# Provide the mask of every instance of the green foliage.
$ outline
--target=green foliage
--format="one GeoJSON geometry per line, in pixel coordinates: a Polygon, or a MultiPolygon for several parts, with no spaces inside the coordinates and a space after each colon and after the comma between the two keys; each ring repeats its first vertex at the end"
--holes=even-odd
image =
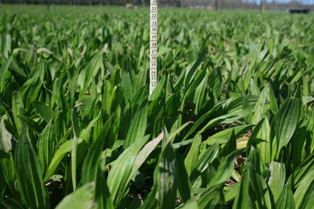
{"type": "Polygon", "coordinates": [[[152,95],[148,95],[149,39],[149,8],[139,8],[135,11],[117,7],[77,7],[52,5],[48,13],[40,6],[16,6],[0,5],[0,202],[1,208],[148,208],[250,208],[312,208],[314,189],[314,111],[313,58],[314,46],[312,21],[314,16],[304,15],[293,16],[283,13],[266,13],[262,14],[224,11],[214,12],[203,10],[177,9],[160,9],[159,18],[158,85],[152,95]]]}

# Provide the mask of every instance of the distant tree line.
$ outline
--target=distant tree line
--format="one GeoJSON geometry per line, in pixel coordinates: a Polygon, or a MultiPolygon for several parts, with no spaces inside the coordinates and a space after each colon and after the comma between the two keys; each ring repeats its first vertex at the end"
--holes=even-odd
{"type": "MultiPolygon", "coordinates": [[[[302,0],[291,0],[286,3],[282,3],[282,1],[278,1],[274,0],[271,2],[264,0],[257,1],[255,0],[159,0],[158,4],[162,6],[187,7],[205,8],[220,9],[232,9],[236,8],[241,9],[260,9],[264,7],[275,9],[283,9],[289,7],[295,7],[302,6],[302,0]]],[[[150,4],[150,0],[0,0],[0,3],[19,4],[57,4],[80,5],[125,5],[129,3],[140,6],[147,6],[150,4]]],[[[306,0],[307,4],[313,4],[313,0],[306,0]]]]}

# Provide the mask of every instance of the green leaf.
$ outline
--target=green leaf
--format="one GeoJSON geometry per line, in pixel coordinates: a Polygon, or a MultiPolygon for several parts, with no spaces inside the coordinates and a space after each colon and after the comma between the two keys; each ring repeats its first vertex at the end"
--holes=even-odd
{"type": "Polygon", "coordinates": [[[132,120],[131,125],[129,129],[127,134],[125,143],[125,147],[129,147],[132,144],[138,139],[143,137],[144,136],[147,124],[147,105],[144,106],[138,110],[132,120]]]}
{"type": "Polygon", "coordinates": [[[6,90],[6,74],[8,71],[10,66],[13,59],[13,58],[11,55],[8,60],[6,60],[4,64],[3,63],[1,67],[0,68],[0,82],[1,80],[0,88],[0,92],[2,92],[6,90]]]}
{"type": "Polygon", "coordinates": [[[91,182],[96,182],[96,188],[94,200],[98,203],[98,207],[101,208],[114,208],[113,205],[108,186],[100,166],[100,161],[101,155],[103,148],[104,143],[103,136],[106,136],[108,132],[109,125],[111,124],[108,120],[105,126],[108,127],[108,128],[104,128],[102,132],[96,140],[92,145],[87,153],[86,157],[84,159],[81,171],[82,171],[81,178],[81,184],[85,185],[91,182]]]}
{"type": "Polygon", "coordinates": [[[218,155],[219,147],[214,145],[212,145],[203,153],[195,164],[194,168],[191,173],[190,178],[190,180],[192,184],[193,185],[196,180],[205,169],[208,168],[209,164],[213,162],[217,157],[218,155]]]}
{"type": "Polygon", "coordinates": [[[224,145],[220,151],[219,152],[219,159],[221,159],[227,156],[232,152],[237,149],[237,143],[234,130],[230,133],[229,139],[225,145],[224,143],[224,145]]]}
{"type": "Polygon", "coordinates": [[[15,124],[18,131],[20,131],[24,123],[24,121],[20,118],[17,116],[24,113],[24,106],[22,97],[20,93],[21,92],[13,92],[12,97],[12,111],[15,124]]]}
{"type": "Polygon", "coordinates": [[[133,166],[130,176],[130,179],[128,180],[132,180],[131,179],[146,160],[147,158],[151,153],[157,146],[164,137],[164,132],[162,131],[159,135],[159,136],[154,139],[146,144],[142,149],[137,155],[135,160],[133,166]]]}
{"type": "Polygon", "coordinates": [[[71,119],[71,120],[73,128],[73,135],[74,135],[71,152],[71,168],[72,180],[73,190],[75,191],[77,184],[76,174],[77,172],[77,148],[79,137],[80,131],[77,117],[76,108],[74,108],[73,110],[72,108],[71,119]]]}
{"type": "Polygon", "coordinates": [[[231,123],[237,121],[237,120],[245,117],[248,113],[245,109],[244,111],[235,112],[230,114],[223,115],[215,118],[211,120],[203,127],[197,132],[197,134],[201,134],[202,133],[210,128],[222,123],[231,123]]]}
{"type": "Polygon", "coordinates": [[[295,209],[295,203],[293,195],[293,193],[289,184],[286,184],[283,188],[281,193],[276,202],[276,208],[279,209],[295,209]]]}
{"type": "Polygon", "coordinates": [[[0,151],[4,151],[6,153],[10,152],[12,149],[15,143],[15,140],[11,133],[7,130],[5,126],[5,121],[3,120],[7,117],[3,116],[1,117],[0,126],[0,151]]]}
{"type": "Polygon", "coordinates": [[[125,150],[112,165],[112,168],[109,174],[107,179],[108,185],[113,202],[115,207],[117,207],[122,199],[125,197],[129,179],[131,171],[132,171],[134,162],[140,150],[147,141],[149,137],[144,137],[138,139],[125,150]]]}
{"type": "Polygon", "coordinates": [[[272,192],[274,199],[275,203],[277,201],[282,192],[285,182],[286,175],[285,166],[283,163],[280,163],[272,161],[269,167],[270,172],[270,176],[268,182],[267,182],[272,192]]]}
{"type": "Polygon", "coordinates": [[[46,172],[51,161],[53,157],[55,144],[55,138],[54,127],[51,123],[51,122],[47,124],[40,136],[37,143],[38,154],[38,158],[43,172],[44,174],[46,172]]]}
{"type": "Polygon", "coordinates": [[[214,185],[216,186],[211,186],[203,192],[199,194],[195,197],[197,199],[198,207],[199,209],[216,208],[227,209],[227,205],[225,204],[222,196],[221,193],[222,186],[220,185],[214,185]]]}
{"type": "Polygon", "coordinates": [[[279,110],[275,118],[274,126],[274,130],[276,135],[279,142],[278,150],[277,154],[279,154],[280,149],[288,144],[294,133],[297,127],[299,120],[300,117],[301,103],[299,99],[288,99],[279,110]]]}
{"type": "Polygon", "coordinates": [[[241,125],[223,130],[216,133],[211,136],[205,140],[204,141],[203,143],[208,145],[219,144],[223,144],[227,143],[233,131],[234,131],[235,135],[235,137],[238,137],[242,134],[247,133],[255,125],[251,124],[247,124],[249,125],[241,125]]]}
{"type": "Polygon", "coordinates": [[[176,159],[174,150],[171,142],[165,145],[160,156],[161,157],[158,164],[158,174],[156,183],[158,194],[158,204],[159,208],[174,208],[175,204],[176,194],[177,189],[176,168],[176,159]]]}
{"type": "Polygon", "coordinates": [[[217,171],[213,178],[210,180],[209,187],[216,185],[220,185],[225,183],[231,176],[233,171],[234,166],[234,162],[237,156],[239,156],[242,152],[243,154],[244,149],[239,149],[241,150],[235,150],[229,154],[229,155],[224,158],[218,167],[217,171]]]}
{"type": "Polygon", "coordinates": [[[86,184],[79,188],[74,192],[67,196],[57,205],[56,209],[68,209],[70,206],[70,208],[83,209],[90,209],[97,208],[97,204],[94,200],[95,186],[95,182],[93,182],[86,184]]]}
{"type": "Polygon", "coordinates": [[[33,102],[33,103],[36,110],[44,120],[45,120],[48,124],[51,119],[52,118],[56,117],[56,115],[54,111],[50,108],[44,104],[40,102],[36,101],[33,102]]]}
{"type": "Polygon", "coordinates": [[[177,186],[183,203],[186,203],[191,197],[191,187],[187,171],[185,167],[183,159],[179,153],[177,151],[176,153],[176,172],[177,186]]]}
{"type": "Polygon", "coordinates": [[[3,200],[4,194],[6,188],[6,184],[5,180],[2,165],[0,171],[0,177],[1,175],[0,180],[0,204],[3,200]]]}
{"type": "Polygon", "coordinates": [[[185,158],[184,163],[186,170],[188,174],[189,175],[190,175],[196,164],[194,163],[198,161],[199,155],[199,151],[202,140],[200,135],[196,135],[193,139],[193,142],[191,148],[190,148],[188,153],[186,157],[185,158]]]}
{"type": "Polygon", "coordinates": [[[32,144],[26,127],[24,127],[21,132],[16,149],[15,154],[15,162],[14,160],[15,170],[20,171],[16,173],[18,186],[22,197],[24,201],[29,208],[39,209],[44,208],[49,208],[49,204],[47,201],[47,192],[44,186],[44,183],[42,177],[42,173],[37,155],[32,144]]]}
{"type": "Polygon", "coordinates": [[[313,176],[314,174],[314,170],[313,170],[307,174],[301,181],[297,189],[294,194],[294,199],[296,204],[296,208],[299,209],[309,209],[313,208],[314,202],[314,180],[313,176]]]}
{"type": "MultiPolygon", "coordinates": [[[[53,174],[58,167],[61,161],[65,155],[71,151],[73,142],[73,139],[72,139],[63,143],[56,151],[52,159],[50,164],[44,177],[44,181],[47,181],[53,174]]],[[[79,140],[78,143],[79,144],[83,141],[81,140],[79,140]]]]}

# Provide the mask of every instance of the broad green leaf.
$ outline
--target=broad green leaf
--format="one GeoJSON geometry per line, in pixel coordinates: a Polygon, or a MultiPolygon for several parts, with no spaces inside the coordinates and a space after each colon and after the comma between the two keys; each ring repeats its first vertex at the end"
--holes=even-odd
{"type": "Polygon", "coordinates": [[[279,197],[282,192],[285,183],[286,173],[285,166],[283,163],[279,163],[274,161],[272,161],[269,167],[270,172],[270,176],[267,183],[268,183],[269,186],[274,198],[274,200],[276,203],[279,197]]]}
{"type": "Polygon", "coordinates": [[[247,162],[247,168],[242,175],[242,179],[240,185],[240,190],[237,196],[233,205],[233,208],[268,208],[272,208],[274,207],[266,183],[261,175],[256,172],[251,162],[247,162]]]}
{"type": "Polygon", "coordinates": [[[127,134],[125,143],[125,147],[128,147],[135,142],[140,138],[141,138],[144,136],[147,124],[147,107],[146,105],[144,106],[138,110],[132,120],[131,125],[129,129],[127,134]]]}
{"type": "Polygon", "coordinates": [[[45,208],[49,208],[49,205],[47,197],[47,193],[42,177],[42,173],[37,155],[32,144],[26,127],[24,127],[21,132],[16,149],[15,154],[14,162],[15,170],[20,171],[16,173],[18,186],[23,200],[29,208],[39,208],[37,209],[45,208]]]}
{"type": "Polygon", "coordinates": [[[176,194],[177,189],[176,168],[176,159],[174,150],[171,142],[165,145],[160,156],[161,157],[158,164],[158,172],[156,184],[157,188],[158,196],[158,204],[159,208],[174,208],[175,204],[176,194]]]}
{"type": "Polygon", "coordinates": [[[255,125],[250,124],[246,125],[241,125],[226,129],[218,132],[214,134],[207,139],[202,143],[210,145],[217,144],[223,144],[227,143],[232,132],[234,131],[236,137],[238,137],[242,134],[247,133],[255,125]]]}
{"type": "Polygon", "coordinates": [[[183,203],[186,203],[191,197],[191,187],[190,182],[188,176],[189,175],[185,167],[185,165],[183,159],[177,151],[176,153],[176,172],[177,186],[183,203]]]}
{"type": "Polygon", "coordinates": [[[13,58],[11,55],[8,60],[5,60],[7,61],[3,64],[2,65],[0,68],[0,82],[1,80],[0,88],[0,92],[1,92],[5,91],[6,87],[5,89],[6,80],[5,82],[6,77],[6,73],[8,72],[10,66],[13,59],[13,58]]]}
{"type": "Polygon", "coordinates": [[[6,184],[5,180],[2,165],[0,171],[0,177],[1,175],[0,180],[0,202],[4,201],[3,200],[4,194],[6,188],[6,184]]]}
{"type": "Polygon", "coordinates": [[[198,207],[199,209],[216,208],[227,209],[227,205],[224,203],[224,199],[222,197],[221,192],[222,186],[220,185],[216,185],[210,187],[203,192],[199,194],[195,197],[197,199],[198,207]]]}
{"type": "Polygon", "coordinates": [[[77,180],[76,176],[77,170],[77,147],[79,138],[80,130],[77,117],[76,108],[74,108],[73,110],[72,108],[71,119],[71,120],[73,128],[73,133],[74,137],[72,142],[71,157],[71,167],[72,181],[73,189],[75,192],[75,190],[77,186],[77,180]]]}
{"type": "Polygon", "coordinates": [[[112,168],[109,174],[107,179],[108,185],[113,202],[115,207],[117,207],[122,199],[125,197],[129,179],[131,171],[132,171],[134,162],[140,150],[147,141],[149,137],[144,137],[138,139],[126,149],[124,151],[112,165],[112,168]]]}
{"type": "MultiPolygon", "coordinates": [[[[44,176],[44,181],[47,181],[53,174],[58,167],[60,163],[63,158],[67,153],[71,152],[73,141],[73,139],[72,139],[63,143],[56,151],[53,157],[45,175],[44,176]]],[[[78,143],[79,144],[83,141],[81,140],[79,140],[78,143]]]]}
{"type": "Polygon", "coordinates": [[[252,195],[248,195],[250,191],[253,191],[249,189],[250,187],[250,182],[248,174],[248,172],[244,172],[242,176],[242,179],[240,185],[240,189],[237,196],[236,197],[232,208],[235,209],[254,209],[258,207],[254,204],[254,202],[253,198],[254,194],[250,193],[252,195]]]}
{"type": "Polygon", "coordinates": [[[54,111],[50,108],[44,104],[40,102],[36,101],[33,102],[33,103],[36,110],[44,120],[45,120],[48,124],[51,119],[51,118],[56,117],[56,115],[54,111]]]}
{"type": "Polygon", "coordinates": [[[95,186],[95,182],[91,182],[91,183],[86,184],[79,188],[74,192],[65,197],[57,206],[56,209],[68,209],[69,207],[79,209],[91,209],[98,208],[97,204],[94,200],[95,186]]]}
{"type": "Polygon", "coordinates": [[[296,206],[297,209],[310,209],[313,207],[314,203],[314,180],[313,176],[314,174],[314,170],[313,170],[307,174],[301,181],[299,185],[294,194],[294,198],[296,206]]]}
{"type": "Polygon", "coordinates": [[[6,196],[5,198],[4,196],[4,201],[1,202],[1,203],[4,208],[5,209],[24,209],[23,205],[19,202],[13,198],[6,196]]]}
{"type": "Polygon", "coordinates": [[[78,85],[80,86],[81,92],[85,93],[85,91],[89,86],[90,84],[97,74],[101,70],[104,68],[103,63],[103,51],[101,50],[99,50],[94,56],[88,64],[80,73],[78,77],[78,85]]]}
{"type": "Polygon", "coordinates": [[[191,173],[195,166],[196,165],[195,162],[197,162],[199,157],[199,153],[200,145],[202,141],[201,140],[201,136],[199,135],[197,135],[193,138],[193,142],[191,147],[187,155],[184,160],[184,164],[188,175],[191,175],[191,173]]]}
{"type": "Polygon", "coordinates": [[[12,149],[15,143],[15,140],[11,133],[7,130],[5,126],[5,121],[3,120],[7,117],[3,116],[2,117],[0,123],[0,151],[4,151],[6,153],[10,152],[12,149]]]}
{"type": "Polygon", "coordinates": [[[286,184],[283,188],[276,202],[276,208],[279,209],[295,209],[295,203],[293,195],[291,188],[289,184],[286,184]]]}
{"type": "Polygon", "coordinates": [[[133,166],[130,176],[130,181],[133,176],[134,176],[137,171],[142,165],[146,160],[149,155],[150,155],[152,151],[156,149],[157,146],[164,137],[164,132],[162,131],[159,135],[159,136],[154,139],[146,144],[142,149],[137,155],[135,160],[133,166]]]}
{"type": "Polygon", "coordinates": [[[218,167],[217,171],[214,177],[210,180],[209,187],[216,185],[220,185],[225,183],[231,176],[233,171],[234,166],[234,162],[237,156],[238,156],[245,150],[243,149],[239,150],[235,150],[232,152],[227,156],[222,159],[222,161],[218,167]]]}
{"type": "Polygon", "coordinates": [[[55,142],[54,126],[50,123],[47,124],[40,136],[37,143],[38,157],[43,173],[44,174],[45,174],[51,161],[53,157],[54,152],[55,142]]]}
{"type": "Polygon", "coordinates": [[[87,117],[88,117],[93,110],[94,103],[96,99],[94,99],[90,96],[88,95],[87,95],[83,96],[83,97],[79,99],[79,103],[82,104],[77,108],[82,118],[87,117]]]}
{"type": "Polygon", "coordinates": [[[15,184],[16,178],[14,164],[14,160],[12,152],[6,153],[0,151],[0,165],[2,172],[3,175],[1,177],[5,182],[5,183],[8,187],[13,193],[13,197],[19,197],[20,195],[15,189],[15,184]]]}
{"type": "Polygon", "coordinates": [[[239,112],[223,115],[215,118],[210,121],[202,128],[198,132],[198,134],[200,134],[204,132],[204,131],[221,123],[231,123],[237,121],[237,120],[245,117],[248,113],[247,111],[239,111],[239,112]]]}
{"type": "Polygon", "coordinates": [[[274,130],[278,140],[279,140],[278,152],[276,153],[278,154],[282,147],[286,146],[289,142],[293,135],[297,127],[299,121],[300,115],[301,104],[299,100],[297,99],[288,99],[279,110],[276,116],[274,124],[274,130]]]}
{"type": "Polygon", "coordinates": [[[188,84],[189,86],[192,79],[195,74],[197,69],[201,63],[202,62],[202,58],[200,55],[198,58],[190,69],[186,71],[185,80],[184,85],[185,83],[185,89],[188,89],[188,84]]]}
{"type": "MultiPolygon", "coordinates": [[[[99,208],[114,208],[113,205],[108,186],[100,166],[100,162],[101,154],[103,149],[104,141],[102,137],[107,135],[108,129],[109,128],[104,128],[103,131],[104,133],[100,134],[99,136],[90,148],[85,158],[84,159],[82,167],[81,180],[81,184],[87,184],[91,182],[95,182],[96,184],[96,188],[94,200],[97,202],[99,208]]],[[[106,127],[107,127],[111,124],[107,120],[106,127]]]]}
{"type": "Polygon", "coordinates": [[[5,58],[9,58],[8,57],[11,51],[11,47],[12,39],[11,34],[7,33],[5,33],[2,37],[2,50],[1,48],[2,53],[5,58]]]}
{"type": "Polygon", "coordinates": [[[220,159],[222,159],[227,156],[232,152],[237,149],[237,144],[234,130],[230,133],[229,140],[224,144],[222,148],[219,152],[218,157],[220,159]]]}
{"type": "Polygon", "coordinates": [[[190,178],[191,183],[193,184],[195,181],[200,175],[208,166],[211,163],[217,158],[219,149],[218,146],[212,145],[199,157],[198,161],[195,162],[195,164],[194,168],[191,173],[190,178]]]}
{"type": "Polygon", "coordinates": [[[237,183],[229,187],[228,185],[227,190],[225,186],[225,191],[226,189],[224,197],[226,202],[228,202],[234,200],[238,193],[239,193],[240,187],[240,183],[237,183]]]}
{"type": "Polygon", "coordinates": [[[291,174],[288,179],[289,184],[292,185],[292,188],[297,188],[302,180],[306,176],[314,169],[314,153],[313,153],[304,160],[291,174]]]}
{"type": "Polygon", "coordinates": [[[21,118],[17,117],[25,112],[23,112],[24,107],[23,100],[21,95],[20,92],[13,92],[12,97],[12,111],[15,124],[18,131],[20,131],[24,123],[24,122],[21,118]]]}
{"type": "Polygon", "coordinates": [[[182,205],[176,208],[181,209],[188,209],[195,208],[195,209],[199,208],[198,205],[198,204],[195,198],[193,197],[191,198],[187,201],[187,202],[182,205]]]}

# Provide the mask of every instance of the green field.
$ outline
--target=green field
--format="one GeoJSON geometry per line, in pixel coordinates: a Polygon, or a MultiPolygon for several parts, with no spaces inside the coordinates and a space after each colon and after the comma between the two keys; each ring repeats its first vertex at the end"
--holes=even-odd
{"type": "Polygon", "coordinates": [[[192,209],[223,208],[246,209],[265,208],[294,209],[311,209],[314,204],[314,40],[314,15],[292,15],[282,12],[234,11],[218,11],[165,8],[159,8],[158,31],[158,85],[153,94],[149,96],[149,7],[132,10],[121,7],[100,7],[51,6],[49,13],[45,6],[26,6],[0,5],[0,208],[60,209],[117,208],[169,209],[173,208],[192,209]]]}

